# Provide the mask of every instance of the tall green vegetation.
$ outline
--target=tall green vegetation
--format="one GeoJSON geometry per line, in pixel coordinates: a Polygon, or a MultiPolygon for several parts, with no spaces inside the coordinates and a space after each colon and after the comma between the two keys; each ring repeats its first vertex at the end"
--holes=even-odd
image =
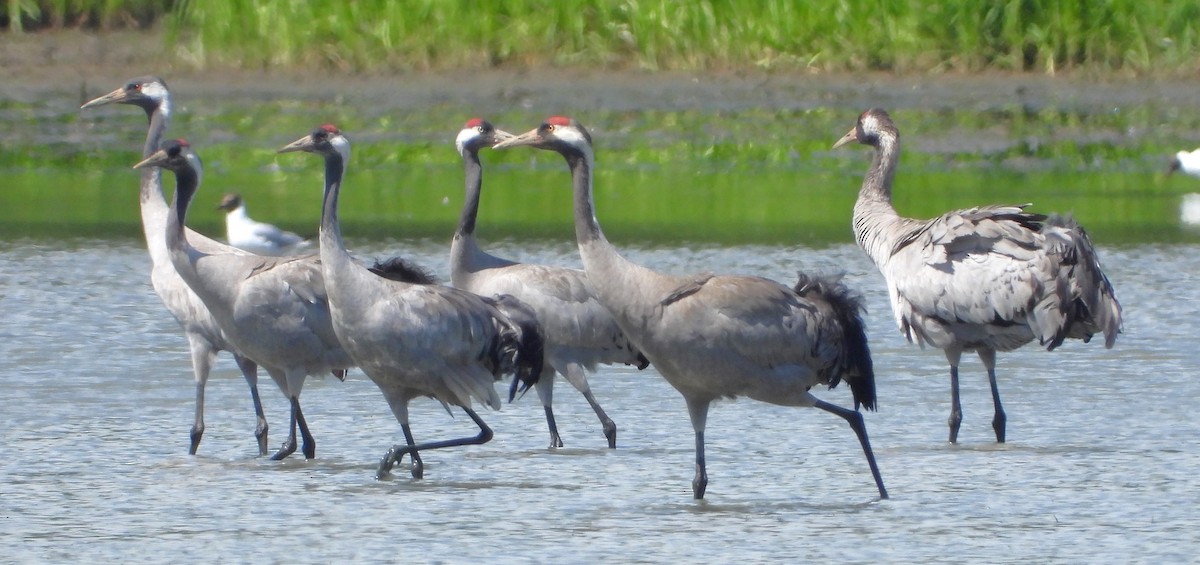
{"type": "Polygon", "coordinates": [[[1197,71],[1200,46],[1200,3],[1133,0],[719,0],[509,0],[312,0],[0,0],[0,22],[10,28],[83,25],[92,27],[139,26],[157,18],[167,21],[170,39],[194,64],[249,67],[319,66],[354,71],[511,67],[548,65],[644,69],[694,69],[753,68],[834,71],[969,72],[987,70],[1051,73],[1068,70],[1185,74],[1197,71]]]}

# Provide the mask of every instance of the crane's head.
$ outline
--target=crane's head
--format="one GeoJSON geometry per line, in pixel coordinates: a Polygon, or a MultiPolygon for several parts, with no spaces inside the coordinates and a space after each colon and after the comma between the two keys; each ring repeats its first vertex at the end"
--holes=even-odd
{"type": "Polygon", "coordinates": [[[107,94],[91,100],[82,105],[80,109],[85,109],[114,103],[135,105],[151,111],[169,97],[169,92],[165,83],[161,78],[153,76],[145,76],[129,80],[125,85],[107,94]]]}
{"type": "Polygon", "coordinates": [[[497,143],[492,149],[500,149],[518,146],[528,146],[536,148],[555,151],[565,155],[571,153],[586,154],[591,155],[592,140],[586,128],[577,121],[569,117],[557,116],[549,117],[537,128],[508,140],[497,143]]]}
{"type": "Polygon", "coordinates": [[[301,151],[323,155],[341,154],[344,158],[348,157],[349,147],[349,142],[339,129],[331,124],[325,124],[316,128],[309,134],[302,137],[278,150],[278,153],[301,151]]]}
{"type": "Polygon", "coordinates": [[[893,140],[898,139],[899,133],[887,112],[879,108],[872,108],[862,113],[858,119],[856,126],[841,138],[833,145],[835,149],[851,142],[856,142],[867,145],[879,146],[881,138],[887,137],[893,140]]]}
{"type": "Polygon", "coordinates": [[[198,156],[187,141],[181,138],[165,140],[158,151],[132,167],[138,169],[149,167],[158,167],[177,172],[190,169],[198,173],[202,167],[198,156]]]}
{"type": "Polygon", "coordinates": [[[239,193],[227,193],[222,198],[217,208],[227,212],[231,212],[242,206],[242,199],[239,193]]]}
{"type": "Polygon", "coordinates": [[[497,129],[489,122],[480,118],[473,118],[468,120],[456,138],[456,146],[460,156],[466,156],[467,152],[476,153],[481,149],[492,146],[515,137],[510,133],[497,129]]]}

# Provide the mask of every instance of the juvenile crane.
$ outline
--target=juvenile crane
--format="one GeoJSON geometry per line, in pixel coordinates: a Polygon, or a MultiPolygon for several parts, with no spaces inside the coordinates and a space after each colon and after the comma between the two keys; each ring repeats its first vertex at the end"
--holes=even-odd
{"type": "Polygon", "coordinates": [[[588,383],[586,372],[595,370],[597,364],[621,363],[645,368],[649,363],[628,341],[606,309],[592,295],[586,273],[577,269],[520,263],[492,255],[481,249],[474,236],[482,185],[482,168],[479,155],[481,149],[510,138],[511,134],[496,129],[488,122],[477,118],[468,121],[455,140],[463,161],[466,181],[464,207],[452,241],[450,265],[452,283],[457,287],[485,296],[505,294],[518,298],[534,310],[546,336],[544,373],[535,388],[543,405],[550,436],[550,448],[563,447],[552,409],[554,373],[560,373],[583,395],[598,417],[610,448],[615,448],[617,427],[596,400],[588,383]]]}
{"type": "Polygon", "coordinates": [[[501,375],[512,374],[527,387],[537,382],[543,365],[541,337],[531,312],[509,296],[491,301],[461,289],[429,284],[416,284],[379,277],[355,261],[344,247],[338,216],[338,199],[350,150],[349,142],[336,127],[327,124],[279,150],[283,152],[304,151],[322,156],[325,161],[325,184],[319,242],[334,329],[359,367],[377,384],[401,426],[407,445],[395,445],[385,454],[376,474],[382,479],[407,452],[412,457],[414,478],[423,477],[423,463],[418,452],[432,449],[485,443],[492,438],[492,431],[471,407],[473,400],[498,410],[501,402],[493,384],[501,375]],[[451,404],[460,407],[480,429],[474,437],[415,444],[409,423],[408,401],[426,395],[439,401],[449,412],[451,404]]]}
{"type": "Polygon", "coordinates": [[[801,275],[794,289],[760,277],[712,275],[670,276],[625,260],[604,235],[594,213],[592,186],[594,159],[591,137],[584,127],[571,118],[551,117],[536,129],[496,145],[496,149],[523,145],[557,152],[565,158],[572,175],[576,237],[583,264],[597,300],[608,309],[624,333],[686,401],[695,436],[695,476],[691,485],[695,499],[703,498],[708,482],[705,466],[704,436],[708,409],[713,400],[743,396],[778,405],[816,407],[845,419],[858,437],[881,498],[887,498],[861,413],[817,399],[808,390],[819,383],[833,387],[844,379],[850,386],[856,407],[874,409],[876,400],[872,363],[860,315],[861,301],[838,281],[801,275]]]}
{"type": "Polygon", "coordinates": [[[942,348],[950,366],[952,408],[949,420],[949,442],[956,442],[962,418],[958,369],[962,353],[976,351],[987,370],[994,404],[993,428],[998,443],[1006,440],[1006,416],[1000,400],[995,369],[996,352],[1013,350],[1035,339],[1051,351],[1070,338],[1088,341],[1095,333],[1104,333],[1106,347],[1111,349],[1121,328],[1121,308],[1084,229],[1072,218],[1024,212],[1025,205],[993,205],[949,212],[929,221],[901,217],[892,206],[892,186],[899,157],[900,135],[889,115],[882,109],[869,109],[860,116],[855,127],[834,144],[835,148],[854,142],[872,146],[876,153],[862,184],[852,217],[856,240],[884,275],[898,328],[910,342],[942,348]]]}
{"type": "Polygon", "coordinates": [[[286,256],[304,252],[311,243],[299,235],[282,229],[277,226],[252,219],[248,214],[244,200],[240,194],[228,193],[222,199],[217,208],[226,212],[226,239],[231,246],[259,255],[272,256],[286,256]]]}
{"type": "MultiPolygon", "coordinates": [[[[217,352],[226,350],[231,353],[249,386],[257,420],[255,432],[260,455],[267,455],[268,429],[257,386],[257,365],[236,350],[223,333],[207,307],[180,277],[171,262],[165,239],[168,206],[162,187],[160,172],[155,168],[143,170],[140,187],[140,207],[142,223],[152,266],[151,281],[155,292],[182,328],[188,341],[195,385],[195,413],[190,435],[189,454],[196,454],[205,429],[204,416],[205,389],[217,352]]],[[[142,157],[147,158],[157,150],[171,117],[171,96],[164,81],[158,77],[147,76],[131,79],[125,85],[82,105],[81,110],[114,103],[133,105],[145,110],[149,124],[142,157]]],[[[222,249],[223,245],[200,234],[188,230],[188,239],[199,249],[210,251],[222,249]]]]}
{"type": "Polygon", "coordinates": [[[353,363],[334,333],[319,262],[312,257],[284,258],[265,257],[233,251],[204,251],[192,245],[184,227],[187,210],[199,186],[203,172],[200,159],[185,140],[167,140],[161,149],[137,164],[134,168],[157,167],[169,169],[176,174],[177,187],[165,228],[167,246],[172,264],[186,283],[196,292],[233,343],[268,372],[289,400],[291,407],[291,423],[288,439],[272,459],[281,459],[296,451],[296,427],[301,431],[305,458],[315,457],[315,443],[302,413],[299,399],[306,376],[331,373],[341,376],[353,363]]]}

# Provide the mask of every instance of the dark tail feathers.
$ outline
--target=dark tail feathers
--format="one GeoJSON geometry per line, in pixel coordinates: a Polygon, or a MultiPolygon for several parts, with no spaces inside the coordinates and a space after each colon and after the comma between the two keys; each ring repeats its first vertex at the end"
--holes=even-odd
{"type": "Polygon", "coordinates": [[[1073,235],[1073,246],[1067,249],[1063,255],[1064,272],[1060,279],[1068,287],[1065,294],[1072,302],[1064,307],[1066,320],[1061,329],[1046,346],[1050,350],[1056,349],[1067,338],[1078,338],[1088,342],[1094,332],[1103,332],[1107,349],[1113,347],[1117,336],[1121,331],[1122,310],[1111,284],[1102,269],[1094,247],[1086,231],[1072,216],[1051,215],[1044,224],[1048,227],[1065,229],[1073,235]]]}
{"type": "Polygon", "coordinates": [[[829,379],[829,386],[833,389],[843,378],[851,388],[855,410],[862,406],[869,410],[876,410],[877,400],[873,365],[864,324],[861,315],[866,310],[862,296],[854,292],[841,281],[843,275],[808,275],[800,272],[794,289],[801,297],[810,298],[816,295],[825,300],[830,306],[842,331],[842,354],[829,379]]]}
{"type": "Polygon", "coordinates": [[[490,304],[494,306],[500,315],[500,332],[497,353],[499,360],[500,373],[510,373],[514,375],[510,386],[509,403],[514,400],[518,392],[524,393],[540,379],[544,363],[544,347],[545,339],[535,313],[530,307],[512,295],[501,294],[491,298],[483,298],[490,304]]]}
{"type": "Polygon", "coordinates": [[[368,268],[373,273],[387,279],[414,284],[426,285],[439,283],[438,279],[423,267],[401,257],[397,256],[383,261],[376,261],[373,266],[368,268]]]}

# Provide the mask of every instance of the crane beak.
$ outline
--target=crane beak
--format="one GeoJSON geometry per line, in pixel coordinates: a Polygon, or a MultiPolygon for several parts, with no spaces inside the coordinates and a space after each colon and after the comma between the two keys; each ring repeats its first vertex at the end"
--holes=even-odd
{"type": "Polygon", "coordinates": [[[517,136],[512,136],[493,145],[492,149],[502,149],[519,146],[528,146],[539,147],[542,141],[539,135],[539,129],[534,129],[517,136]]]}
{"type": "Polygon", "coordinates": [[[857,128],[853,128],[846,134],[837,141],[832,147],[832,149],[836,149],[844,145],[857,141],[857,128]]]}
{"type": "Polygon", "coordinates": [[[515,135],[505,131],[499,129],[495,129],[492,136],[493,148],[497,145],[508,141],[515,138],[515,135]]]}
{"type": "Polygon", "coordinates": [[[123,88],[119,88],[109,93],[91,100],[80,106],[80,110],[115,103],[122,103],[128,100],[128,96],[127,91],[123,88]]]}
{"type": "Polygon", "coordinates": [[[276,151],[278,153],[284,153],[300,151],[310,151],[313,145],[312,135],[305,135],[304,137],[300,138],[276,151]]]}
{"type": "Polygon", "coordinates": [[[134,169],[141,169],[154,166],[158,166],[167,160],[168,156],[166,150],[160,150],[156,152],[133,166],[134,169]]]}

